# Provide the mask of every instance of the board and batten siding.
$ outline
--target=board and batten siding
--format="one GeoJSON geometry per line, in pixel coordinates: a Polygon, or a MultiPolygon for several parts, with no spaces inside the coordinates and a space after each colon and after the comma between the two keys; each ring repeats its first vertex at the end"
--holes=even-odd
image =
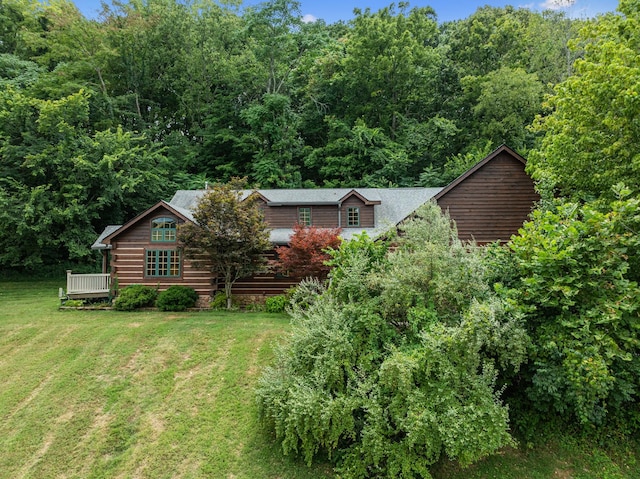
{"type": "Polygon", "coordinates": [[[438,204],[444,211],[448,211],[451,218],[456,222],[459,238],[463,240],[474,240],[481,244],[497,241],[506,241],[519,230],[527,219],[539,197],[530,178],[525,171],[525,164],[507,151],[501,151],[491,160],[465,178],[448,191],[436,198],[438,204]]]}
{"type": "Polygon", "coordinates": [[[201,296],[209,296],[214,293],[215,285],[211,272],[206,269],[196,269],[191,261],[181,256],[180,277],[146,276],[146,250],[177,250],[177,244],[173,242],[151,242],[151,221],[156,218],[163,217],[173,218],[180,224],[181,220],[169,212],[160,210],[155,212],[147,218],[142,219],[130,228],[115,237],[111,242],[111,275],[117,279],[119,289],[135,284],[141,284],[156,287],[161,291],[175,284],[179,284],[191,287],[201,296]]]}

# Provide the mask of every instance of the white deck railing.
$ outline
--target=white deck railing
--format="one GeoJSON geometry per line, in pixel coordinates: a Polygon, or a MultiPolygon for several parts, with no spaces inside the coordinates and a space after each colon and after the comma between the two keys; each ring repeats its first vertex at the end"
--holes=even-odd
{"type": "Polygon", "coordinates": [[[67,272],[67,295],[92,294],[101,293],[105,295],[109,293],[111,285],[111,278],[110,274],[73,274],[69,269],[67,272]]]}

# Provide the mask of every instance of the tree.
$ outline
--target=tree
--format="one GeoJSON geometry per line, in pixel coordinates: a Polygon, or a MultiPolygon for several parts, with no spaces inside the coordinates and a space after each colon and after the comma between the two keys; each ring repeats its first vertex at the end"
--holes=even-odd
{"type": "Polygon", "coordinates": [[[247,276],[263,269],[266,262],[264,252],[270,248],[269,234],[255,195],[250,194],[244,199],[246,180],[235,179],[227,184],[217,184],[200,199],[193,215],[194,222],[186,223],[179,228],[178,239],[184,249],[186,256],[199,264],[205,264],[222,277],[224,284],[224,291],[228,309],[232,306],[231,290],[234,283],[240,278],[247,276]]]}
{"type": "Polygon", "coordinates": [[[561,195],[587,199],[601,197],[613,198],[613,186],[621,182],[637,192],[640,188],[640,132],[637,113],[640,109],[640,64],[637,53],[640,42],[640,5],[637,1],[621,0],[619,7],[620,14],[607,15],[585,25],[573,46],[585,48],[584,58],[574,63],[574,75],[558,85],[548,103],[550,114],[539,118],[535,125],[535,130],[544,134],[540,147],[529,154],[528,170],[549,191],[558,190],[561,195]]]}
{"type": "Polygon", "coordinates": [[[521,373],[517,392],[519,405],[524,398],[531,411],[536,411],[547,417],[564,417],[573,424],[580,424],[587,430],[606,424],[622,427],[629,432],[636,432],[640,421],[640,332],[638,328],[640,289],[637,284],[640,279],[640,201],[623,188],[616,188],[617,200],[583,204],[558,199],[552,207],[534,212],[532,221],[526,223],[518,236],[512,238],[505,263],[510,273],[503,276],[501,289],[510,302],[522,310],[532,343],[531,359],[521,373]]]}
{"type": "Polygon", "coordinates": [[[89,246],[106,224],[120,224],[144,207],[152,205],[171,182],[166,159],[158,149],[149,146],[144,137],[118,129],[93,132],[89,131],[90,93],[81,91],[53,100],[42,100],[10,87],[0,91],[0,199],[1,206],[0,219],[5,226],[0,233],[0,266],[32,268],[68,261],[89,260],[92,254],[89,246]]]}
{"type": "Polygon", "coordinates": [[[467,465],[513,442],[508,432],[508,413],[500,398],[500,389],[496,384],[498,370],[516,370],[525,357],[527,337],[520,321],[492,294],[486,282],[480,249],[460,242],[451,223],[435,204],[429,204],[404,226],[396,248],[383,259],[384,251],[365,237],[343,243],[334,258],[331,287],[319,297],[313,287],[308,299],[298,297],[292,309],[293,332],[277,352],[276,363],[264,372],[257,391],[261,414],[267,425],[273,429],[285,452],[298,452],[310,463],[317,453],[326,453],[337,462],[343,478],[429,478],[428,467],[443,455],[467,465]]]}
{"type": "Polygon", "coordinates": [[[327,264],[331,257],[327,250],[339,248],[341,240],[339,236],[340,229],[320,228],[296,224],[288,246],[283,246],[276,248],[277,259],[271,262],[271,266],[277,271],[290,273],[298,277],[309,277],[325,279],[331,268],[327,264]]]}
{"type": "Polygon", "coordinates": [[[373,14],[368,8],[364,12],[357,10],[352,29],[345,42],[345,56],[339,69],[334,76],[334,80],[343,90],[343,95],[337,108],[344,111],[344,117],[350,124],[361,118],[372,127],[377,128],[394,141],[404,118],[427,118],[432,110],[433,97],[427,94],[433,89],[433,80],[439,64],[439,52],[435,46],[437,42],[437,24],[434,11],[429,7],[408,9],[408,2],[400,2],[397,14],[393,4],[373,14]]]}
{"type": "Polygon", "coordinates": [[[468,77],[462,80],[468,89],[477,91],[477,97],[473,110],[477,128],[480,133],[480,138],[492,141],[494,145],[506,144],[521,151],[532,146],[533,138],[527,127],[542,109],[542,98],[543,86],[535,74],[528,74],[523,69],[503,67],[482,77],[468,77]]]}

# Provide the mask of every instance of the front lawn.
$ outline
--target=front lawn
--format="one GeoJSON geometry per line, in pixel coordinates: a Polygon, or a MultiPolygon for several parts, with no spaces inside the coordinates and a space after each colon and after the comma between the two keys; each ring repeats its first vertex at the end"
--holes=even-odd
{"type": "MultiPolygon", "coordinates": [[[[283,456],[274,441],[260,429],[252,390],[262,367],[271,360],[273,342],[289,329],[287,316],[274,314],[209,312],[183,313],[92,311],[58,311],[57,282],[0,282],[0,478],[208,478],[237,479],[244,478],[315,479],[335,477],[327,464],[309,468],[294,458],[283,456]]],[[[637,443],[622,443],[612,450],[557,433],[525,448],[506,450],[465,470],[445,461],[433,469],[435,479],[530,478],[640,478],[639,454],[637,443]]]]}
{"type": "Polygon", "coordinates": [[[262,366],[270,360],[272,343],[289,327],[285,315],[212,312],[184,314],[151,312],[123,313],[112,311],[57,311],[57,283],[0,283],[0,418],[0,478],[111,478],[116,477],[177,478],[331,478],[327,468],[308,468],[291,458],[285,457],[259,427],[252,390],[262,366]]]}

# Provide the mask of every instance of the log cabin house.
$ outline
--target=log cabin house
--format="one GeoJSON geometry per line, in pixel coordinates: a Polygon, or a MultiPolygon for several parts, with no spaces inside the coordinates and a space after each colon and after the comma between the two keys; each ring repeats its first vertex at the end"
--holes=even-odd
{"type": "MultiPolygon", "coordinates": [[[[340,228],[344,240],[364,231],[372,238],[377,238],[409,217],[419,206],[433,199],[456,221],[461,239],[484,243],[507,240],[516,233],[539,198],[530,177],[525,173],[525,159],[506,146],[501,146],[472,168],[444,188],[344,188],[322,189],[263,189],[243,192],[243,197],[257,193],[274,246],[287,244],[296,223],[324,228],[340,228]]],[[[120,288],[133,284],[146,284],[165,289],[172,284],[183,284],[194,288],[203,299],[212,297],[218,289],[217,278],[210,271],[196,268],[182,256],[175,239],[178,224],[193,220],[191,212],[206,190],[189,191],[181,190],[168,202],[160,201],[123,225],[108,226],[91,247],[103,252],[103,272],[116,279],[120,288]]],[[[270,273],[240,280],[233,287],[233,295],[260,297],[277,294],[298,282],[299,278],[284,277],[270,273]]]]}

